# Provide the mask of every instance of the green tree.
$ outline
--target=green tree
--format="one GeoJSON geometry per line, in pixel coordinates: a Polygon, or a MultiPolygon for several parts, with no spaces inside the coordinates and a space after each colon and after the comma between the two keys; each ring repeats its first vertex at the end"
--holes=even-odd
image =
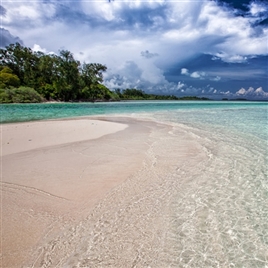
{"type": "Polygon", "coordinates": [[[59,63],[58,68],[58,73],[57,80],[54,82],[59,98],[65,101],[73,100],[78,98],[80,94],[79,89],[79,69],[80,63],[74,59],[73,54],[69,51],[65,50],[61,50],[60,52],[60,56],[58,58],[59,63]]]}
{"type": "Polygon", "coordinates": [[[2,66],[6,66],[13,70],[14,74],[18,76],[22,85],[27,85],[33,87],[35,87],[36,83],[37,67],[39,59],[33,52],[30,48],[24,47],[18,43],[14,44],[12,44],[6,47],[6,49],[0,49],[0,63],[2,66]]]}
{"type": "Polygon", "coordinates": [[[12,86],[12,87],[16,87],[20,85],[20,81],[17,75],[13,74],[13,71],[8,67],[0,67],[0,88],[6,88],[12,86]]]}
{"type": "Polygon", "coordinates": [[[134,89],[130,89],[128,88],[124,90],[123,91],[123,98],[128,99],[144,99],[146,98],[146,94],[141,90],[133,88],[134,89]]]}
{"type": "MultiPolygon", "coordinates": [[[[67,50],[60,50],[58,55],[47,55],[41,52],[35,52],[28,48],[16,43],[8,46],[4,49],[0,49],[0,71],[3,70],[0,74],[0,87],[12,86],[17,87],[21,84],[22,86],[31,87],[48,100],[51,99],[67,101],[81,99],[81,98],[86,99],[95,100],[99,98],[103,98],[108,99],[110,95],[112,96],[116,96],[116,94],[112,94],[108,89],[101,84],[103,81],[103,72],[106,71],[107,67],[101,64],[95,63],[84,63],[82,67],[80,66],[80,62],[74,59],[73,54],[67,50]]],[[[7,92],[2,92],[4,97],[7,92]]]]}
{"type": "Polygon", "coordinates": [[[89,63],[91,64],[84,63],[81,68],[80,71],[81,75],[80,76],[80,84],[83,89],[82,90],[82,97],[86,99],[91,99],[89,100],[94,101],[98,98],[98,94],[101,93],[101,89],[103,89],[100,85],[101,82],[103,82],[103,72],[107,70],[107,67],[104,65],[96,63],[89,63]]]}
{"type": "Polygon", "coordinates": [[[39,53],[39,58],[40,56],[38,67],[38,72],[39,74],[37,78],[37,84],[36,90],[43,96],[48,100],[52,99],[56,99],[59,97],[57,92],[57,88],[56,86],[60,79],[60,61],[59,57],[53,54],[54,55],[46,55],[42,53],[39,53]]]}

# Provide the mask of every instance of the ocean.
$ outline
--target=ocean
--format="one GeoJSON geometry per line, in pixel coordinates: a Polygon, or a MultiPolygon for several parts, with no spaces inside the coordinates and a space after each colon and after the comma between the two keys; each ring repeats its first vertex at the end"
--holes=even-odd
{"type": "MultiPolygon", "coordinates": [[[[153,144],[151,157],[159,166],[158,170],[149,165],[144,176],[154,173],[155,178],[161,178],[157,187],[161,184],[159,191],[164,196],[156,201],[166,203],[162,216],[166,229],[165,234],[161,234],[163,241],[162,247],[157,254],[158,258],[157,262],[147,260],[147,266],[158,267],[268,267],[268,134],[268,102],[205,101],[134,101],[128,102],[94,103],[62,103],[1,105],[1,122],[6,123],[85,116],[126,116],[135,118],[155,121],[162,124],[170,125],[169,138],[152,133],[153,144]],[[185,153],[196,159],[191,163],[183,162],[176,153],[177,148],[184,145],[179,142],[183,136],[195,143],[202,155],[195,155],[195,151],[191,152],[185,147],[185,153]]],[[[81,268],[83,263],[83,254],[80,254],[81,268]]]]}

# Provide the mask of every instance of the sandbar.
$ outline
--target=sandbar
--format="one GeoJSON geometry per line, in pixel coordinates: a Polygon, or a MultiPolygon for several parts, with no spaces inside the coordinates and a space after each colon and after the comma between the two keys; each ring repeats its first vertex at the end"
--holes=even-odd
{"type": "Polygon", "coordinates": [[[22,152],[40,148],[81,141],[93,139],[125,129],[127,125],[118,123],[89,119],[73,119],[40,121],[32,122],[7,124],[1,125],[2,141],[2,156],[4,155],[22,152]]]}
{"type": "MultiPolygon", "coordinates": [[[[7,124],[1,125],[1,159],[2,169],[1,184],[2,248],[1,259],[3,267],[21,267],[29,258],[38,245],[43,243],[48,236],[59,231],[72,221],[76,222],[79,218],[83,218],[83,210],[89,211],[98,200],[135,170],[141,163],[140,156],[144,145],[137,140],[126,139],[130,134],[127,122],[109,122],[104,118],[99,119],[91,118],[55,120],[7,124]]],[[[136,134],[132,126],[131,133],[136,134]]]]}
{"type": "Polygon", "coordinates": [[[2,171],[1,184],[2,246],[1,259],[3,267],[161,267],[172,264],[173,260],[177,261],[172,251],[176,249],[176,241],[170,232],[174,227],[174,213],[172,209],[178,200],[178,194],[184,194],[183,184],[187,179],[184,169],[190,170],[206,159],[206,155],[194,138],[185,131],[171,125],[144,119],[140,120],[129,117],[108,117],[81,118],[9,124],[1,125],[2,145],[2,153],[1,157],[2,171]]]}

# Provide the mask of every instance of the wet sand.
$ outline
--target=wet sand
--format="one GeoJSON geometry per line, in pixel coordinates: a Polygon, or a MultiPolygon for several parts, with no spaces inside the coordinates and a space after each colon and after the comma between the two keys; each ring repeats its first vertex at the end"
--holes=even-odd
{"type": "Polygon", "coordinates": [[[178,183],[178,178],[183,181],[183,167],[191,168],[207,159],[207,155],[193,138],[183,131],[174,134],[172,126],[146,121],[138,121],[131,118],[107,118],[63,120],[2,125],[2,179],[1,183],[2,203],[2,251],[1,255],[3,267],[136,267],[163,267],[176,258],[172,254],[173,240],[169,235],[169,230],[172,230],[172,205],[181,189],[178,183]]]}

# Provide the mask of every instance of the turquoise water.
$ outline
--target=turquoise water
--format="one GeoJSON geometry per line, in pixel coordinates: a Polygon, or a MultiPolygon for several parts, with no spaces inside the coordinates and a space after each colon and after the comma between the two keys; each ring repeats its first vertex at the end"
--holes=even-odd
{"type": "Polygon", "coordinates": [[[243,133],[248,132],[266,139],[268,134],[268,129],[267,125],[268,119],[268,102],[241,102],[195,101],[175,102],[177,101],[137,101],[133,102],[121,102],[99,103],[54,103],[32,104],[9,104],[0,106],[1,116],[1,123],[22,122],[26,121],[39,120],[85,116],[122,114],[135,115],[144,114],[151,115],[160,120],[166,120],[184,124],[189,124],[202,127],[203,124],[219,127],[219,129],[227,127],[231,129],[240,129],[243,133]]]}
{"type": "MultiPolygon", "coordinates": [[[[172,130],[168,134],[162,135],[152,132],[151,137],[153,146],[150,152],[151,159],[163,158],[164,162],[159,161],[156,166],[148,167],[144,176],[154,176],[161,181],[161,190],[170,209],[169,214],[163,215],[169,224],[162,247],[157,255],[159,259],[160,267],[268,267],[268,102],[218,102],[214,101],[198,102],[163,102],[80,103],[26,104],[1,105],[1,123],[97,115],[106,116],[112,115],[129,116],[135,118],[147,118],[172,126],[172,130]],[[190,144],[197,144],[205,156],[195,166],[187,165],[181,166],[181,161],[176,153],[181,145],[181,136],[189,137],[190,144]]],[[[86,260],[93,250],[89,247],[88,252],[79,254],[86,260]]],[[[81,232],[85,235],[84,228],[81,232]]]]}
{"type": "Polygon", "coordinates": [[[1,113],[1,123],[12,122],[17,122],[37,120],[69,117],[93,115],[115,114],[120,113],[138,113],[164,111],[184,110],[186,111],[190,110],[209,109],[213,112],[215,110],[229,111],[230,109],[241,110],[256,108],[261,108],[267,111],[268,102],[229,102],[207,101],[197,102],[199,101],[131,101],[127,102],[118,102],[96,103],[53,103],[31,104],[4,104],[0,105],[1,113]]]}

